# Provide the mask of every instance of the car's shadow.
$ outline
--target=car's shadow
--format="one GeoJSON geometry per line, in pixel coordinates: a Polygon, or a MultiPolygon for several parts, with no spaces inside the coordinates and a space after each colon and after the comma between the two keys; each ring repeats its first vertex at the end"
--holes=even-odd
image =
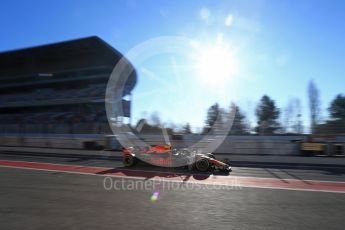
{"type": "Polygon", "coordinates": [[[100,175],[115,174],[122,175],[130,177],[139,178],[143,178],[146,180],[156,177],[167,178],[178,178],[183,181],[187,181],[192,178],[195,180],[205,180],[212,175],[229,175],[229,173],[219,172],[218,171],[200,172],[189,171],[183,168],[164,168],[153,166],[143,166],[139,167],[131,168],[120,167],[106,170],[96,173],[100,175]]]}

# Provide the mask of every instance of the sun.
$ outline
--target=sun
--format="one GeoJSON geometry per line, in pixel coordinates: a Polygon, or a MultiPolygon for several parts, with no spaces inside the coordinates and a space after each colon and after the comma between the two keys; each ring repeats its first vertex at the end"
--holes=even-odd
{"type": "Polygon", "coordinates": [[[197,58],[197,75],[200,80],[205,83],[210,85],[219,84],[223,82],[228,81],[238,72],[238,64],[233,54],[230,49],[226,46],[217,44],[213,46],[200,47],[197,58]]]}

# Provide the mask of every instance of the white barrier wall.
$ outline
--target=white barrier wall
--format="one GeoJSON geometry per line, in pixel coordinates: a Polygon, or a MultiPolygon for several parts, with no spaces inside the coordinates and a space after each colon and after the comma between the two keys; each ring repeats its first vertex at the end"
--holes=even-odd
{"type": "Polygon", "coordinates": [[[105,141],[103,137],[99,138],[72,137],[19,137],[9,136],[5,137],[1,136],[0,139],[0,146],[9,146],[32,147],[54,148],[73,149],[85,149],[85,142],[97,143],[95,144],[104,146],[105,141]]]}
{"type": "MultiPolygon", "coordinates": [[[[307,138],[304,136],[227,136],[224,140],[214,152],[218,153],[246,155],[299,155],[299,149],[300,141],[307,138]]],[[[76,149],[97,149],[118,150],[122,147],[114,135],[110,135],[106,136],[102,135],[70,135],[34,136],[28,135],[26,136],[0,136],[0,146],[42,147],[49,148],[76,149]]],[[[196,135],[186,135],[178,138],[170,137],[172,146],[179,148],[191,146],[199,141],[204,136],[196,135]]],[[[166,143],[161,135],[146,135],[141,137],[141,138],[151,144],[161,144],[166,143]]],[[[345,137],[337,137],[337,142],[345,143],[345,137]]],[[[208,143],[205,141],[204,145],[208,143]]],[[[207,141],[212,141],[211,139],[207,141]]]]}
{"type": "MultiPolygon", "coordinates": [[[[243,154],[268,155],[299,155],[299,141],[304,140],[306,136],[227,136],[224,140],[214,152],[217,153],[239,154],[243,154]]],[[[207,140],[202,140],[204,136],[198,135],[184,135],[179,138],[175,138],[170,136],[170,141],[173,147],[181,148],[185,147],[189,147],[193,145],[198,142],[203,142],[198,146],[206,146],[210,142],[215,141],[211,139],[207,140]]],[[[139,137],[148,143],[153,144],[160,144],[165,143],[164,137],[157,135],[143,135],[139,137]]]]}
{"type": "Polygon", "coordinates": [[[217,153],[242,154],[269,155],[291,155],[298,154],[299,143],[294,140],[301,140],[305,137],[297,136],[286,137],[268,136],[227,136],[224,140],[220,145],[214,152],[217,153]]]}

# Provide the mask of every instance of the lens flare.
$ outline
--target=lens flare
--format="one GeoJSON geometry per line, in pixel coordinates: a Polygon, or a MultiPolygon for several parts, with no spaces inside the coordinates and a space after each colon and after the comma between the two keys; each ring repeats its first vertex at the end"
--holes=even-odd
{"type": "Polygon", "coordinates": [[[159,196],[160,193],[158,192],[154,192],[151,197],[151,199],[150,197],[151,202],[156,202],[158,200],[159,196]]]}

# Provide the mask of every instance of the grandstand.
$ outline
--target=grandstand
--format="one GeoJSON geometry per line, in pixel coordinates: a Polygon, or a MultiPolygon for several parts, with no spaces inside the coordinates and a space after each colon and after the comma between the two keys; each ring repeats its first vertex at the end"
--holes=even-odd
{"type": "MultiPolygon", "coordinates": [[[[0,53],[0,134],[29,133],[76,134],[105,134],[110,133],[106,115],[104,102],[106,86],[113,68],[123,55],[98,37],[85,38],[17,50],[0,53]]],[[[137,77],[134,70],[127,80],[123,96],[129,95],[136,83],[137,77]]],[[[131,103],[120,98],[126,105],[131,103]]],[[[126,115],[130,116],[129,111],[126,115]]]]}

